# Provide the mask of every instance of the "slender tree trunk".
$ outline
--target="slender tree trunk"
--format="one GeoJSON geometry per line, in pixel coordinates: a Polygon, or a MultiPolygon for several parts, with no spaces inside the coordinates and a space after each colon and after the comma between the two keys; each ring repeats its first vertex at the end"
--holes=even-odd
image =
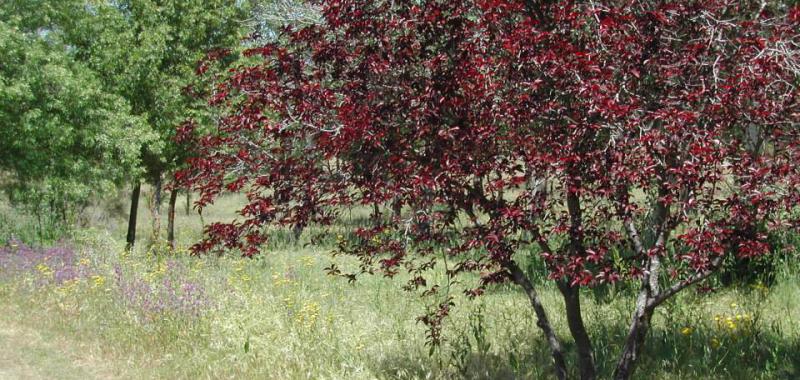
{"type": "Polygon", "coordinates": [[[37,220],[37,224],[38,228],[37,235],[39,239],[39,245],[43,247],[43,237],[44,233],[42,221],[42,214],[41,207],[37,206],[36,216],[37,220]]]}
{"type": "Polygon", "coordinates": [[[294,236],[295,241],[299,241],[301,237],[304,230],[305,226],[304,224],[298,223],[299,224],[295,224],[292,228],[293,238],[294,236]]]}
{"type": "Polygon", "coordinates": [[[175,212],[177,200],[178,193],[178,189],[172,189],[170,196],[168,210],[168,242],[171,250],[175,250],[175,212]]]}
{"type": "Polygon", "coordinates": [[[187,189],[186,193],[185,212],[186,216],[189,216],[191,212],[191,191],[187,189]]]}
{"type": "Polygon", "coordinates": [[[402,210],[402,203],[399,198],[397,198],[392,202],[392,206],[393,216],[394,218],[399,220],[401,218],[402,210]]]}
{"type": "MultiPolygon", "coordinates": [[[[625,380],[630,378],[634,371],[648,332],[654,309],[658,304],[655,300],[662,296],[659,281],[661,270],[661,259],[657,253],[648,258],[642,283],[637,300],[630,327],[614,376],[615,380],[625,380]]],[[[668,207],[659,202],[654,209],[655,231],[656,240],[652,247],[662,249],[669,233],[665,225],[668,213],[668,207]]],[[[640,254],[644,252],[644,246],[633,223],[629,221],[626,225],[636,250],[640,254]]],[[[667,193],[663,187],[659,189],[660,196],[667,193]]]]}
{"type": "Polygon", "coordinates": [[[373,204],[373,209],[371,217],[373,224],[373,225],[377,226],[380,225],[381,221],[381,216],[379,204],[376,202],[374,203],[373,204]]]}
{"type": "Polygon", "coordinates": [[[567,283],[559,282],[559,288],[564,299],[567,320],[570,331],[576,345],[580,372],[580,376],[582,380],[592,380],[596,378],[596,369],[594,361],[592,343],[583,321],[580,300],[580,288],[571,286],[567,283]]]}
{"type": "Polygon", "coordinates": [[[134,247],[136,235],[136,227],[137,221],[138,207],[141,189],[141,183],[137,181],[133,189],[131,197],[131,205],[130,209],[128,227],[126,240],[127,244],[127,250],[130,250],[134,247]]]}
{"type": "MultiPolygon", "coordinates": [[[[594,364],[592,343],[584,324],[581,311],[580,298],[580,287],[575,287],[565,282],[559,282],[558,286],[563,296],[569,329],[576,345],[581,379],[586,380],[594,380],[596,376],[596,369],[594,364]]],[[[583,240],[583,222],[581,201],[579,193],[571,190],[567,192],[566,202],[570,220],[569,244],[571,253],[576,257],[585,257],[586,251],[583,240]]],[[[567,181],[568,188],[580,188],[581,183],[578,176],[573,168],[569,168],[568,172],[573,173],[573,179],[567,181]]]]}
{"type": "Polygon", "coordinates": [[[68,225],[67,207],[66,204],[62,204],[62,205],[60,208],[60,212],[62,223],[64,223],[64,225],[68,225]]]}
{"type": "Polygon", "coordinates": [[[159,244],[161,228],[161,219],[160,210],[162,194],[162,179],[160,173],[156,178],[154,185],[154,192],[152,200],[151,210],[152,218],[152,229],[153,227],[152,236],[153,244],[159,244]]]}
{"type": "Polygon", "coordinates": [[[614,379],[619,380],[625,380],[630,379],[635,369],[635,365],[641,353],[642,348],[644,345],[646,336],[649,330],[653,312],[653,308],[648,306],[650,299],[643,290],[639,295],[628,334],[625,341],[614,375],[614,379]]]}
{"type": "Polygon", "coordinates": [[[515,262],[512,261],[504,265],[510,272],[512,276],[512,280],[523,288],[533,308],[537,318],[537,325],[543,332],[548,343],[554,363],[556,379],[562,380],[567,378],[566,364],[561,344],[547,316],[546,312],[536,291],[533,285],[515,262]]]}

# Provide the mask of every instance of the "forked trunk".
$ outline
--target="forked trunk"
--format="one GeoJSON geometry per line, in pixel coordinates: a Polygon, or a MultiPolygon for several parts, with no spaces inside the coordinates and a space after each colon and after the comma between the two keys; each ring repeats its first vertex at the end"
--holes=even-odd
{"type": "MultiPolygon", "coordinates": [[[[651,323],[654,310],[662,303],[682,290],[690,286],[706,279],[716,271],[723,259],[722,255],[713,259],[708,270],[696,274],[687,279],[675,283],[661,292],[654,285],[657,281],[656,277],[651,277],[649,284],[645,283],[638,296],[629,331],[624,344],[614,375],[614,379],[621,380],[632,378],[636,364],[641,354],[651,323]],[[653,296],[651,289],[657,289],[653,296]]],[[[649,265],[652,274],[658,272],[658,260],[651,260],[657,265],[649,265]]]]}
{"type": "Polygon", "coordinates": [[[129,216],[128,227],[126,241],[127,242],[126,247],[127,250],[131,250],[135,244],[138,207],[141,189],[141,183],[137,181],[133,189],[131,197],[131,204],[129,216]]]}
{"type": "MultiPolygon", "coordinates": [[[[670,294],[663,294],[660,287],[659,280],[661,269],[661,259],[658,253],[649,255],[642,280],[642,286],[638,295],[628,335],[626,339],[613,377],[618,380],[630,379],[634,371],[636,363],[641,353],[650,325],[654,309],[670,294]]],[[[654,207],[654,242],[651,249],[658,251],[663,250],[670,233],[667,223],[669,212],[669,206],[659,200],[654,207]]],[[[629,218],[625,223],[625,227],[637,253],[641,255],[646,254],[645,247],[634,222],[629,218]]],[[[662,184],[659,188],[659,199],[666,198],[669,193],[668,189],[662,184]]],[[[690,282],[677,288],[676,292],[692,282],[690,282]]]]}
{"type": "Polygon", "coordinates": [[[177,188],[171,191],[168,208],[168,242],[171,250],[175,250],[175,212],[177,200],[178,192],[177,188]]]}

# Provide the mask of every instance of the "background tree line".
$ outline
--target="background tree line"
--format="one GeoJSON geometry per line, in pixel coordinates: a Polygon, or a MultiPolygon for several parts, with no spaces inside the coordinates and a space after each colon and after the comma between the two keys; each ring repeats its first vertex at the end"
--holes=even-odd
{"type": "MultiPolygon", "coordinates": [[[[137,210],[143,182],[151,185],[154,192],[150,208],[154,218],[154,241],[160,241],[160,210],[165,186],[186,155],[185,149],[173,142],[175,127],[187,120],[210,126],[214,117],[206,105],[207,83],[202,82],[196,74],[201,59],[219,49],[234,49],[225,65],[237,59],[235,51],[238,47],[275,37],[277,27],[287,21],[312,22],[316,16],[313,8],[296,1],[164,0],[9,0],[0,4],[0,157],[0,184],[13,203],[30,211],[45,223],[69,224],[91,202],[116,193],[125,188],[131,188],[129,223],[127,241],[131,247],[136,239],[137,210]]],[[[168,215],[171,222],[177,200],[178,189],[169,189],[168,215]]],[[[174,226],[169,223],[167,240],[174,241],[174,226]]]]}

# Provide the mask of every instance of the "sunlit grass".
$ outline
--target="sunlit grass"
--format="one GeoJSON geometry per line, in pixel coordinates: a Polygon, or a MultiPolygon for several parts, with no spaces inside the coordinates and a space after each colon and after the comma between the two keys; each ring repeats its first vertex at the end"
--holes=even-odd
{"type": "MultiPolygon", "coordinates": [[[[52,261],[31,263],[29,270],[3,274],[0,278],[0,303],[6,324],[39,330],[71,343],[88,357],[103,358],[102,377],[155,378],[371,379],[376,378],[550,378],[550,358],[525,297],[513,286],[498,286],[473,302],[454,290],[456,306],[445,325],[444,343],[431,354],[425,343],[425,327],[415,320],[432,301],[400,290],[405,278],[363,277],[355,283],[326,275],[323,269],[333,261],[347,266],[346,258],[331,258],[329,245],[309,245],[307,236],[295,243],[288,233],[257,259],[243,259],[232,255],[191,257],[185,249],[201,235],[197,214],[186,215],[180,207],[178,215],[178,250],[171,254],[148,249],[147,210],[142,206],[138,249],[126,254],[121,227],[78,229],[68,246],[76,253],[72,264],[83,274],[56,282],[61,265],[52,261]],[[134,283],[152,290],[149,297],[130,289],[134,283]],[[202,289],[202,295],[193,299],[192,287],[202,289]],[[193,302],[202,302],[202,310],[194,312],[193,302]]],[[[644,357],[637,372],[638,378],[675,379],[790,379],[800,376],[800,304],[800,286],[796,268],[782,268],[775,284],[727,290],[705,295],[686,292],[657,311],[644,357]]],[[[626,330],[634,297],[627,290],[618,290],[618,297],[594,297],[586,291],[584,310],[602,374],[609,376],[626,330]]],[[[568,342],[568,334],[557,290],[545,284],[540,292],[560,335],[568,342]]],[[[229,197],[203,212],[205,222],[229,220],[242,199],[229,197]]],[[[364,212],[356,210],[346,217],[358,219],[364,212]]]]}

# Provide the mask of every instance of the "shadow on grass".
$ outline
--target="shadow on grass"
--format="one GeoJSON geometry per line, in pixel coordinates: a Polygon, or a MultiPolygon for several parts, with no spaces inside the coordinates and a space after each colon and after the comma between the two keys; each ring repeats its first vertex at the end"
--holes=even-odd
{"type": "MultiPolygon", "coordinates": [[[[773,379],[800,379],[800,340],[781,336],[774,331],[754,330],[747,336],[722,336],[711,332],[695,331],[687,335],[678,330],[660,327],[650,331],[643,355],[638,364],[634,379],[729,379],[736,380],[773,379]]],[[[376,361],[373,372],[387,379],[531,379],[553,379],[551,359],[544,341],[535,331],[529,336],[518,336],[519,341],[529,342],[523,345],[507,341],[505,346],[487,353],[478,352],[470,347],[471,351],[465,351],[465,346],[453,345],[430,357],[418,352],[404,352],[376,361]],[[526,346],[527,350],[519,350],[519,346],[526,346]]],[[[595,331],[593,336],[600,379],[611,378],[627,327],[623,323],[603,331],[595,331]]],[[[573,344],[564,340],[565,350],[568,354],[567,361],[571,368],[570,378],[578,378],[573,344]]]]}

